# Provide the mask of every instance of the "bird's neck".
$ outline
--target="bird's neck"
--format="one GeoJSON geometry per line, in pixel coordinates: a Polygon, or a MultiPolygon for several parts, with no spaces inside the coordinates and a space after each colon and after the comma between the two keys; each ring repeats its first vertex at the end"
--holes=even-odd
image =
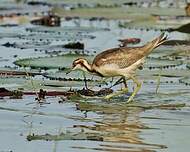
{"type": "Polygon", "coordinates": [[[92,65],[87,62],[85,63],[83,63],[83,67],[89,72],[93,72],[92,65]]]}
{"type": "Polygon", "coordinates": [[[93,67],[91,63],[90,65],[87,61],[87,63],[83,63],[83,67],[90,73],[97,75],[101,77],[104,77],[102,74],[95,69],[93,67]]]}

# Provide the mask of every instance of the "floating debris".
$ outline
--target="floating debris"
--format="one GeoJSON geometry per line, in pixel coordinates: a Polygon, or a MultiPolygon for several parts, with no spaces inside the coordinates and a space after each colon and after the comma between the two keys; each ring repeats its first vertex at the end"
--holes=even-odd
{"type": "Polygon", "coordinates": [[[9,96],[10,98],[19,99],[24,95],[36,95],[37,93],[38,97],[36,99],[40,101],[40,100],[45,99],[46,96],[70,96],[75,94],[78,92],[70,91],[72,90],[64,91],[48,91],[41,89],[40,90],[40,91],[36,93],[37,92],[31,91],[22,91],[20,87],[20,90],[15,90],[11,91],[5,88],[0,88],[0,97],[4,97],[9,96]]]}
{"type": "Polygon", "coordinates": [[[134,2],[130,1],[132,2],[127,2],[123,3],[124,6],[135,7],[137,7],[138,3],[136,2],[134,2]]]}
{"type": "Polygon", "coordinates": [[[121,42],[120,47],[127,47],[128,44],[136,44],[140,43],[141,40],[138,38],[129,38],[125,39],[118,39],[120,40],[117,40],[121,42]]]}
{"type": "Polygon", "coordinates": [[[76,42],[72,42],[74,43],[69,43],[64,45],[65,48],[72,49],[84,49],[84,43],[76,42]]]}
{"type": "Polygon", "coordinates": [[[107,18],[103,17],[92,17],[88,19],[90,20],[88,21],[98,21],[109,20],[107,18]]]}
{"type": "Polygon", "coordinates": [[[18,90],[16,90],[10,91],[5,88],[0,88],[0,97],[2,97],[9,96],[11,100],[12,99],[22,99],[23,93],[22,91],[18,90]]]}
{"type": "Polygon", "coordinates": [[[77,93],[81,94],[79,95],[90,96],[103,96],[107,95],[114,92],[113,91],[113,90],[109,88],[104,88],[98,91],[95,91],[88,89],[83,88],[82,90],[78,90],[77,93]]]}
{"type": "Polygon", "coordinates": [[[40,1],[27,1],[28,6],[29,5],[34,5],[32,6],[36,5],[49,6],[50,6],[50,4],[46,2],[40,1]]]}
{"type": "Polygon", "coordinates": [[[7,42],[7,43],[1,45],[7,47],[11,47],[15,48],[16,46],[16,44],[15,43],[11,43],[7,42]]]}
{"type": "Polygon", "coordinates": [[[60,26],[61,24],[61,18],[59,16],[55,15],[47,15],[49,16],[45,16],[39,19],[32,20],[31,23],[35,25],[40,25],[53,27],[56,26],[60,26]]]}
{"type": "Polygon", "coordinates": [[[18,90],[13,90],[12,92],[11,90],[10,99],[22,99],[23,93],[22,91],[18,90]]]}
{"type": "Polygon", "coordinates": [[[9,96],[11,95],[11,91],[10,91],[5,88],[0,88],[0,97],[9,96]]]}

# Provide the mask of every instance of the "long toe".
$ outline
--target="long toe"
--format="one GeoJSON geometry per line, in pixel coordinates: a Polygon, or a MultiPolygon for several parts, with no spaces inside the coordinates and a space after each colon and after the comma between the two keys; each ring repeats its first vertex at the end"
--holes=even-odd
{"type": "Polygon", "coordinates": [[[129,92],[129,91],[128,87],[124,88],[123,87],[122,92],[125,94],[129,92]]]}
{"type": "Polygon", "coordinates": [[[127,102],[128,103],[129,103],[133,102],[133,98],[130,97],[127,102]]]}
{"type": "Polygon", "coordinates": [[[103,98],[106,100],[112,99],[111,98],[115,95],[112,94],[108,94],[110,95],[107,95],[103,98]]]}
{"type": "Polygon", "coordinates": [[[117,92],[113,93],[110,94],[104,97],[104,99],[106,99],[107,100],[117,96],[121,96],[119,95],[124,94],[128,92],[128,88],[125,88],[117,92]]]}

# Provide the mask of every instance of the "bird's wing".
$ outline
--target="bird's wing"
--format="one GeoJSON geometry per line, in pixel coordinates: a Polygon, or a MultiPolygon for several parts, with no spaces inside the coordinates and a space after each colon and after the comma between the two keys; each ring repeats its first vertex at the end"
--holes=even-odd
{"type": "Polygon", "coordinates": [[[116,64],[120,67],[118,68],[124,68],[128,67],[139,60],[140,59],[144,57],[144,55],[138,50],[141,50],[142,47],[129,47],[125,48],[115,48],[107,50],[97,55],[94,60],[93,63],[94,64],[97,66],[102,66],[108,64],[116,64]]]}
{"type": "Polygon", "coordinates": [[[152,51],[152,50],[156,48],[166,41],[167,41],[167,37],[163,32],[161,35],[150,42],[149,42],[143,46],[139,47],[129,47],[115,48],[107,50],[101,53],[96,56],[93,62],[93,64],[97,66],[101,66],[107,64],[116,64],[120,67],[118,68],[126,68],[130,66],[139,60],[149,55],[152,51]]]}

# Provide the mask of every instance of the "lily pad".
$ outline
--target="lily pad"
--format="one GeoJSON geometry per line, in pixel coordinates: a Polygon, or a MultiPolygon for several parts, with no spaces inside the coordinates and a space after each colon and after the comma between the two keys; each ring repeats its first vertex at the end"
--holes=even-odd
{"type": "Polygon", "coordinates": [[[3,76],[7,76],[5,77],[11,76],[9,77],[16,76],[29,76],[42,75],[42,73],[40,71],[34,70],[18,69],[12,68],[0,68],[0,75],[3,76]]]}
{"type": "MultiPolygon", "coordinates": [[[[66,75],[66,71],[58,71],[56,72],[50,72],[45,75],[46,78],[61,80],[62,78],[62,80],[66,79],[64,80],[68,79],[67,80],[71,79],[75,79],[77,81],[83,80],[84,78],[83,72],[81,71],[72,71],[71,73],[67,74],[66,75]]],[[[100,77],[92,75],[89,73],[85,73],[86,80],[89,81],[93,81],[100,80],[100,77]]]]}
{"type": "Polygon", "coordinates": [[[158,75],[165,77],[185,77],[190,76],[190,70],[184,69],[165,69],[159,70],[161,69],[157,70],[159,69],[152,70],[144,69],[143,71],[140,71],[137,73],[141,76],[160,76],[158,75]]]}
{"type": "Polygon", "coordinates": [[[43,33],[40,33],[36,34],[32,34],[20,36],[19,38],[24,40],[39,41],[72,41],[70,40],[75,41],[81,40],[85,38],[86,39],[94,39],[95,37],[91,35],[87,34],[82,34],[70,33],[59,35],[53,34],[52,36],[52,33],[45,34],[43,33]]]}
{"type": "MultiPolygon", "coordinates": [[[[84,80],[80,79],[82,80],[77,81],[77,79],[73,78],[63,80],[65,81],[51,80],[38,80],[33,78],[27,77],[29,76],[22,77],[18,76],[20,77],[1,77],[0,80],[0,86],[6,88],[10,90],[22,89],[26,91],[38,91],[39,89],[50,90],[66,91],[70,89],[71,88],[80,88],[84,86],[85,86],[84,81],[84,80]]],[[[88,87],[93,87],[102,84],[101,82],[93,81],[88,81],[88,87]]]]}
{"type": "MultiPolygon", "coordinates": [[[[163,46],[159,47],[160,48],[154,50],[149,56],[149,57],[158,58],[169,58],[170,60],[171,56],[174,57],[179,53],[184,51],[180,49],[182,49],[182,46],[177,45],[179,46],[177,46],[171,46],[173,47],[166,46],[168,47],[163,46]]],[[[187,50],[187,47],[183,48],[187,50]]]]}
{"type": "MultiPolygon", "coordinates": [[[[67,54],[65,55],[49,57],[34,58],[22,59],[16,61],[13,63],[21,67],[29,67],[33,68],[48,69],[59,69],[70,68],[72,65],[73,60],[74,60],[79,57],[81,57],[78,55],[67,54]]],[[[90,60],[92,59],[92,56],[81,56],[84,57],[90,60]]]]}
{"type": "Polygon", "coordinates": [[[190,27],[190,23],[186,23],[188,24],[181,25],[181,26],[177,28],[172,28],[167,30],[169,31],[173,32],[171,31],[176,31],[184,33],[188,33],[189,34],[190,33],[189,29],[190,27]]]}
{"type": "MultiPolygon", "coordinates": [[[[183,60],[189,60],[190,58],[190,47],[188,46],[178,46],[180,45],[176,46],[176,51],[170,53],[170,54],[163,56],[165,58],[171,58],[181,60],[179,59],[183,60]]],[[[187,61],[183,61],[185,62],[187,61]]]]}
{"type": "Polygon", "coordinates": [[[69,34],[70,32],[73,33],[86,33],[100,31],[109,30],[107,29],[102,28],[90,27],[74,27],[76,26],[70,27],[65,26],[63,27],[47,27],[37,26],[39,27],[26,28],[26,31],[32,32],[43,33],[52,33],[61,35],[63,34],[64,36],[65,32],[69,34]]]}
{"type": "Polygon", "coordinates": [[[78,133],[73,133],[67,132],[69,133],[61,133],[58,135],[44,134],[46,135],[39,135],[31,134],[33,135],[28,135],[27,138],[28,141],[37,140],[43,140],[50,141],[54,140],[52,141],[61,140],[90,140],[99,141],[103,141],[103,137],[100,135],[96,133],[86,133],[82,132],[78,133]]]}
{"type": "MultiPolygon", "coordinates": [[[[81,57],[88,59],[86,60],[92,61],[94,57],[95,56],[91,56],[85,55],[81,56],[74,54],[66,54],[64,55],[48,57],[35,58],[23,59],[18,60],[14,62],[17,65],[23,67],[39,68],[44,69],[52,69],[67,68],[71,67],[71,65],[74,59],[81,57]]],[[[181,61],[171,60],[166,59],[148,58],[145,64],[145,68],[146,67],[150,69],[159,68],[164,68],[175,67],[181,65],[182,63],[181,61]]]]}
{"type": "Polygon", "coordinates": [[[190,77],[187,77],[180,79],[179,82],[185,84],[185,85],[189,85],[190,87],[190,77]]]}
{"type": "Polygon", "coordinates": [[[145,67],[151,69],[149,70],[158,68],[161,69],[159,68],[167,69],[172,67],[176,67],[183,64],[182,63],[181,61],[173,60],[166,59],[152,58],[147,58],[147,60],[145,64],[145,67]]]}

